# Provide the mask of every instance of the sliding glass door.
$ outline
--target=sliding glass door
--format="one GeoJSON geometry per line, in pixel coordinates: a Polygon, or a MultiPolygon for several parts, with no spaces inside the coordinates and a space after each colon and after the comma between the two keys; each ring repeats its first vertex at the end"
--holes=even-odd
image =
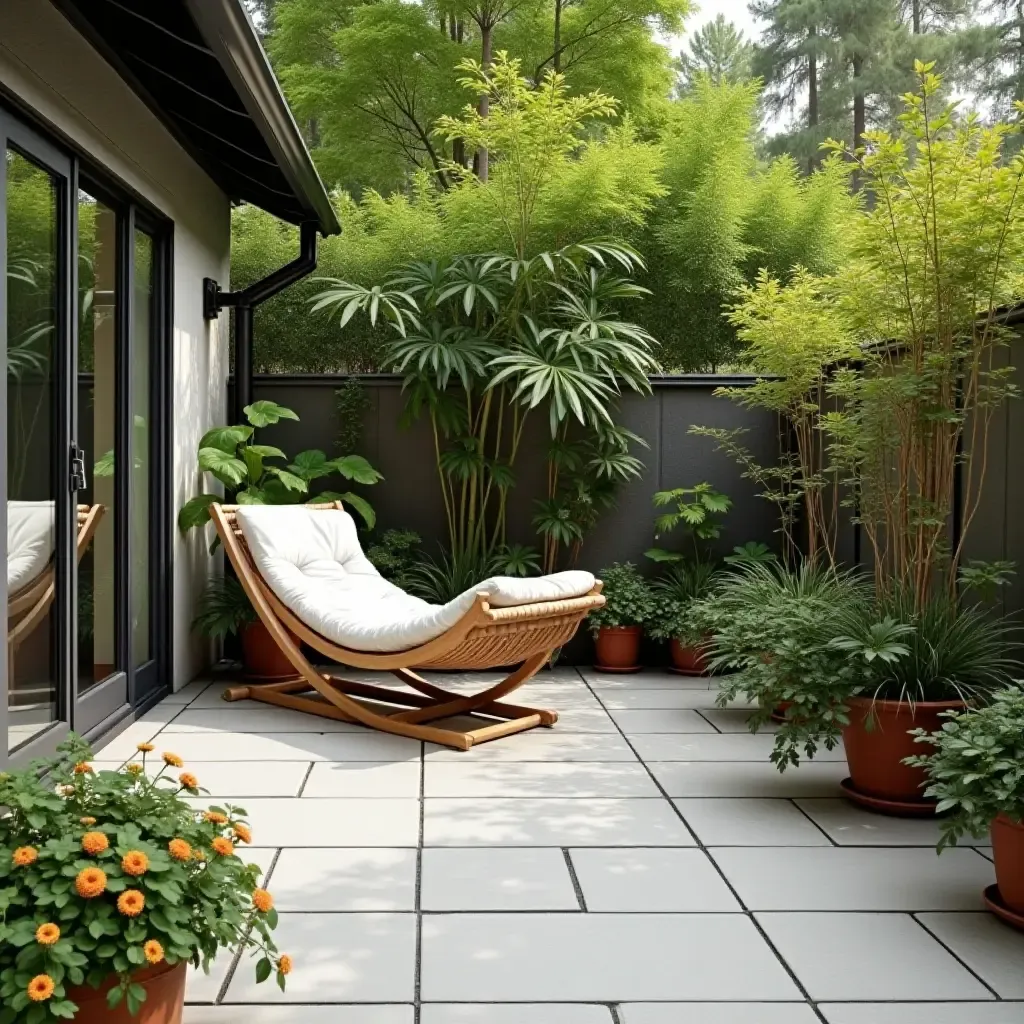
{"type": "Polygon", "coordinates": [[[154,514],[161,492],[161,432],[153,429],[160,394],[154,368],[160,367],[166,243],[156,223],[127,198],[79,170],[78,163],[0,108],[0,139],[5,157],[0,173],[0,269],[0,346],[7,355],[4,466],[7,556],[6,698],[2,713],[9,755],[50,748],[71,728],[84,735],[115,719],[163,685],[158,613],[167,601],[158,591],[162,517],[154,514]]]}

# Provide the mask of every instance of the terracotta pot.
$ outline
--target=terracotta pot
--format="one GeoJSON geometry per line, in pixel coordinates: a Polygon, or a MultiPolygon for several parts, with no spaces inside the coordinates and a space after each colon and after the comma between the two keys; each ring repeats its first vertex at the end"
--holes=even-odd
{"type": "Polygon", "coordinates": [[[910,729],[922,728],[930,732],[939,731],[944,721],[939,714],[952,710],[962,710],[966,705],[960,701],[922,702],[913,703],[854,697],[849,700],[850,724],[843,729],[843,740],[853,788],[863,794],[891,801],[928,803],[922,792],[927,779],[925,769],[903,765],[902,760],[909,756],[930,753],[933,749],[930,744],[916,743],[908,733],[910,729]]]}
{"type": "Polygon", "coordinates": [[[786,711],[793,705],[793,701],[780,701],[772,710],[770,716],[772,721],[780,724],[786,722],[786,711]]]}
{"type": "Polygon", "coordinates": [[[596,668],[607,669],[621,671],[639,670],[639,647],[642,634],[642,626],[630,626],[628,627],[601,627],[596,638],[596,668]]]}
{"type": "MultiPolygon", "coordinates": [[[[269,629],[259,620],[244,627],[241,634],[244,673],[247,679],[271,682],[295,677],[298,673],[272,638],[269,629]]],[[[292,638],[298,643],[297,638],[292,638]]]]}
{"type": "Polygon", "coordinates": [[[991,825],[991,835],[996,877],[999,894],[1005,904],[1012,910],[1020,914],[1024,914],[1024,825],[1013,821],[1004,815],[999,815],[991,825]]]}
{"type": "Polygon", "coordinates": [[[181,1024],[182,1019],[186,977],[186,963],[182,962],[172,967],[162,964],[142,970],[132,976],[132,981],[146,988],[147,996],[136,1016],[130,1015],[124,999],[113,1011],[107,1006],[107,992],[119,983],[115,976],[96,990],[85,985],[68,989],[67,997],[80,1007],[74,1019],[75,1024],[181,1024]]]}
{"type": "Polygon", "coordinates": [[[708,664],[702,647],[695,645],[685,645],[678,640],[674,638],[670,640],[669,648],[674,669],[679,673],[693,675],[705,675],[708,671],[708,664]]]}

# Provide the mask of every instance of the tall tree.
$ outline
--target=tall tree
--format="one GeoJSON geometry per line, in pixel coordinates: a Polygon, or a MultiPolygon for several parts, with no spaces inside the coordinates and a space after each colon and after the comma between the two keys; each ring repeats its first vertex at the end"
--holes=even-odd
{"type": "Polygon", "coordinates": [[[681,75],[684,89],[692,87],[698,75],[707,76],[714,85],[729,83],[735,84],[747,81],[753,76],[752,66],[754,47],[732,21],[728,21],[719,13],[714,20],[706,23],[695,33],[689,42],[689,49],[681,52],[676,65],[681,75]]]}

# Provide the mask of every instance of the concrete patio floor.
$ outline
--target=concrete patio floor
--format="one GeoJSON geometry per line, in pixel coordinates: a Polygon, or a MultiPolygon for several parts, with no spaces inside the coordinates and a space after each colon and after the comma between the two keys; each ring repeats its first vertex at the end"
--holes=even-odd
{"type": "MultiPolygon", "coordinates": [[[[186,1024],[815,1024],[1024,1024],[1024,938],[985,913],[980,893],[995,878],[985,846],[934,854],[935,823],[874,817],[838,798],[845,767],[841,750],[781,776],[766,760],[771,738],[747,733],[743,706],[717,710],[707,682],[655,672],[615,677],[561,667],[525,687],[515,699],[560,710],[559,725],[458,752],[249,702],[227,705],[219,698],[224,683],[194,683],[168,699],[98,752],[97,763],[120,763],[144,740],[181,755],[212,796],[246,806],[255,835],[251,858],[263,867],[281,913],[277,944],[297,961],[284,996],[272,983],[255,986],[251,961],[222,958],[208,977],[198,972],[188,981],[186,1024]]],[[[479,690],[482,675],[439,676],[453,690],[479,690]]]]}

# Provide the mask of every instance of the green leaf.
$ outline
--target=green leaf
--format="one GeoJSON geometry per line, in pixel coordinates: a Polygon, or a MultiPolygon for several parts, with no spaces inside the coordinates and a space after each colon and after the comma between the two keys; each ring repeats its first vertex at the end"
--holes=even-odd
{"type": "Polygon", "coordinates": [[[263,473],[263,458],[261,454],[255,450],[255,446],[248,446],[243,449],[242,453],[248,475],[248,479],[254,483],[259,481],[263,473]]]}
{"type": "Polygon", "coordinates": [[[272,972],[272,966],[271,962],[268,958],[264,957],[257,962],[256,967],[256,979],[257,983],[261,983],[267,980],[272,972]]]}
{"type": "Polygon", "coordinates": [[[308,483],[300,477],[286,470],[282,470],[275,467],[266,467],[266,473],[271,476],[277,479],[283,487],[290,491],[298,493],[308,493],[308,483]]]}
{"type": "Polygon", "coordinates": [[[287,457],[283,451],[275,446],[260,444],[248,445],[249,450],[255,452],[265,458],[285,458],[287,457]]]}
{"type": "Polygon", "coordinates": [[[330,461],[329,466],[346,478],[360,484],[371,485],[383,479],[382,475],[363,457],[358,455],[348,455],[330,461]]]}
{"type": "Polygon", "coordinates": [[[99,458],[95,463],[93,469],[94,477],[99,477],[104,478],[113,476],[115,471],[115,465],[114,450],[110,449],[99,458]]]}
{"type": "Polygon", "coordinates": [[[239,505],[259,505],[266,504],[265,492],[262,488],[250,487],[238,492],[236,496],[236,500],[239,505]]]}
{"type": "Polygon", "coordinates": [[[255,427],[260,428],[275,424],[284,419],[298,421],[299,417],[295,412],[272,401],[260,400],[245,407],[243,411],[251,424],[255,427]]]}
{"type": "Polygon", "coordinates": [[[328,475],[331,471],[330,464],[324,452],[319,450],[308,450],[298,453],[295,457],[293,463],[287,468],[306,481],[328,475]]]}
{"type": "Polygon", "coordinates": [[[684,556],[682,554],[658,548],[651,548],[644,552],[645,557],[660,563],[676,562],[680,562],[684,560],[684,556]]]}
{"type": "Polygon", "coordinates": [[[198,455],[199,467],[202,471],[211,473],[225,485],[235,487],[241,484],[246,478],[247,468],[245,462],[216,448],[201,448],[198,455]]]}
{"type": "Polygon", "coordinates": [[[230,455],[236,455],[237,446],[253,435],[253,428],[245,425],[231,426],[217,427],[204,434],[199,443],[198,448],[216,448],[230,455]]]}
{"type": "Polygon", "coordinates": [[[345,492],[338,497],[346,505],[357,512],[363,520],[368,529],[373,529],[376,523],[375,511],[370,503],[360,496],[351,492],[345,492]]]}
{"type": "Polygon", "coordinates": [[[181,510],[178,514],[178,528],[183,534],[187,531],[210,521],[210,506],[215,502],[223,501],[223,495],[198,495],[194,498],[191,498],[181,506],[181,510]]]}

